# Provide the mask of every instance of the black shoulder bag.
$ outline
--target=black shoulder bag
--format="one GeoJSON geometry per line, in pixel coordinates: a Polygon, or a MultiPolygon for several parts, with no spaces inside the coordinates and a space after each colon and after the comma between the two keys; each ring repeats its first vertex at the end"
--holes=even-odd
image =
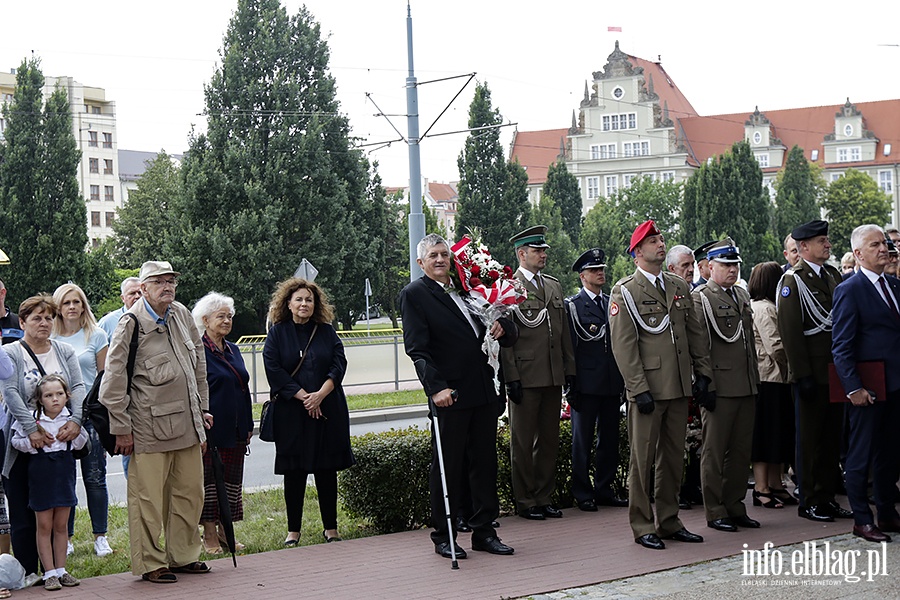
{"type": "MultiPolygon", "coordinates": [[[[110,433],[109,413],[107,407],[100,402],[99,397],[100,386],[104,373],[102,370],[96,377],[94,384],[84,400],[83,414],[85,423],[89,419],[98,436],[102,446],[110,456],[116,455],[116,436],[110,433]]],[[[135,365],[137,349],[139,342],[139,333],[140,325],[136,315],[126,312],[125,316],[130,317],[134,322],[134,326],[129,347],[128,361],[126,367],[127,380],[126,395],[130,394],[135,365]]]]}

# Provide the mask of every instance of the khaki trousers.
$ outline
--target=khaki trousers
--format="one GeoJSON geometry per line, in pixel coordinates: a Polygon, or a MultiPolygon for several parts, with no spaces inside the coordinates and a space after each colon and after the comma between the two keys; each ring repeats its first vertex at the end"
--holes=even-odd
{"type": "Polygon", "coordinates": [[[718,396],[713,413],[701,408],[703,439],[701,454],[701,484],[707,521],[730,517],[746,516],[747,512],[743,501],[747,493],[747,485],[750,466],[755,415],[755,401],[753,396],[739,397],[726,397],[718,396]]]}
{"type": "Polygon", "coordinates": [[[674,534],[684,527],[678,516],[678,495],[684,466],[685,444],[688,413],[688,398],[670,400],[656,400],[653,413],[640,414],[634,402],[628,402],[628,430],[630,446],[629,489],[629,520],[635,539],[654,532],[662,537],[674,534]],[[650,501],[650,494],[654,494],[659,526],[655,524],[653,507],[650,501]],[[650,481],[650,475],[655,465],[655,481],[650,481]]]}
{"type": "Polygon", "coordinates": [[[560,415],[562,394],[560,386],[525,388],[521,404],[509,403],[512,486],[517,509],[520,513],[532,507],[550,505],[556,482],[556,464],[559,446],[560,415]]]}
{"type": "Polygon", "coordinates": [[[129,467],[127,491],[132,574],[139,575],[164,567],[187,565],[200,559],[201,541],[198,526],[204,500],[202,456],[199,443],[181,450],[155,453],[138,453],[133,455],[129,467]],[[162,547],[162,533],[165,537],[165,548],[162,547]]]}

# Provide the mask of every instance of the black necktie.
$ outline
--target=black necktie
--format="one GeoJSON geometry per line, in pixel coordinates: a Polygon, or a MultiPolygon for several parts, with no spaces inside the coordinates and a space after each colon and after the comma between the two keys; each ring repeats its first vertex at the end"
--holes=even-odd
{"type": "Polygon", "coordinates": [[[884,277],[882,274],[878,279],[882,292],[889,307],[891,311],[895,318],[900,318],[900,313],[897,308],[890,293],[884,277]]]}
{"type": "Polygon", "coordinates": [[[601,313],[605,313],[605,309],[603,299],[601,294],[599,294],[595,296],[594,300],[601,312],[601,313]]]}

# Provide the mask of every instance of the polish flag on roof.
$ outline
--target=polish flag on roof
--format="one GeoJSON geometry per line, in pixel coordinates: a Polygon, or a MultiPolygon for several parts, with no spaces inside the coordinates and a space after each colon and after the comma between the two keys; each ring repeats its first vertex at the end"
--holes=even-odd
{"type": "Polygon", "coordinates": [[[608,32],[622,32],[622,28],[619,26],[609,26],[608,28],[608,32]]]}

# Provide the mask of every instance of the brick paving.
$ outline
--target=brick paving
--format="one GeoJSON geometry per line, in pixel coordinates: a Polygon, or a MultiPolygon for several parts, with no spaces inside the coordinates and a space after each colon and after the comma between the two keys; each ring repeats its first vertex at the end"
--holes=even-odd
{"type": "MultiPolygon", "coordinates": [[[[514,557],[502,557],[471,551],[467,534],[460,536],[460,544],[470,552],[457,571],[450,570],[450,561],[434,554],[427,530],[423,530],[322,544],[238,557],[238,568],[232,568],[230,558],[210,561],[214,571],[207,575],[181,575],[176,585],[153,585],[127,573],[87,579],[79,587],[65,590],[66,599],[137,600],[145,598],[235,599],[258,598],[435,599],[494,599],[528,597],[561,598],[653,597],[636,589],[633,596],[620,591],[592,591],[590,586],[695,565],[683,576],[694,580],[698,569],[713,569],[705,583],[735,585],[733,572],[741,560],[739,556],[725,560],[722,567],[706,567],[710,561],[741,554],[743,544],[759,549],[768,541],[778,546],[831,536],[843,536],[850,529],[850,521],[818,524],[798,518],[794,509],[770,510],[750,507],[750,515],[764,523],[761,529],[727,533],[707,529],[700,507],[680,513],[688,529],[706,536],[705,544],[668,543],[666,551],[651,551],[634,544],[624,508],[603,508],[596,514],[567,509],[564,518],[534,523],[514,516],[501,518],[500,538],[517,549],[514,557]]],[[[46,597],[41,587],[13,592],[17,598],[46,597]]],[[[676,576],[672,575],[652,584],[652,589],[665,592],[676,576]]],[[[283,532],[273,530],[273,536],[281,537],[283,532]]],[[[888,568],[896,571],[896,560],[888,568]]]]}

